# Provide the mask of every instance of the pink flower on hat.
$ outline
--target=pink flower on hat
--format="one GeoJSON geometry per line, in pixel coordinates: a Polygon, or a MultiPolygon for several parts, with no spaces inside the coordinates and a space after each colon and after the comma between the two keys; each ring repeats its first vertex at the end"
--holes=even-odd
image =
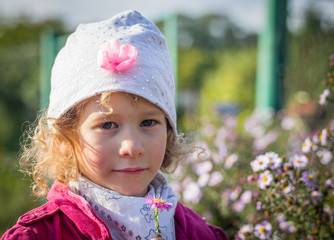
{"type": "Polygon", "coordinates": [[[98,65],[102,68],[108,71],[114,72],[117,71],[124,71],[130,68],[135,61],[136,61],[138,53],[138,51],[135,46],[129,45],[124,45],[120,46],[118,39],[112,39],[106,42],[100,47],[98,55],[98,65]]]}

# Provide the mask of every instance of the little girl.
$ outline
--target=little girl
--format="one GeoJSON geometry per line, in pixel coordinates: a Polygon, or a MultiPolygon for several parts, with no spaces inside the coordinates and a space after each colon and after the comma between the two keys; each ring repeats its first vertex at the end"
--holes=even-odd
{"type": "Polygon", "coordinates": [[[146,203],[146,196],[158,196],[173,207],[159,213],[159,225],[163,239],[227,239],[225,233],[219,228],[209,225],[198,215],[180,203],[161,171],[166,173],[174,169],[178,158],[186,152],[182,146],[181,136],[177,131],[174,97],[175,87],[173,72],[164,37],[154,24],[135,11],[128,11],[119,14],[106,21],[82,25],[69,37],[65,45],[56,58],[52,72],[50,102],[46,115],[42,117],[23,151],[22,160],[34,180],[33,192],[38,196],[47,195],[48,202],[42,206],[32,210],[19,218],[17,224],[7,231],[0,239],[152,239],[156,236],[154,216],[150,205],[146,203]],[[54,180],[52,187],[48,189],[49,180],[54,180]]]}

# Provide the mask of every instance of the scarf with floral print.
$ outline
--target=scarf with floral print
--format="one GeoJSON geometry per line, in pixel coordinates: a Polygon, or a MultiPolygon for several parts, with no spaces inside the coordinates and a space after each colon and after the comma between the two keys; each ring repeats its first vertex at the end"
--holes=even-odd
{"type": "MultiPolygon", "coordinates": [[[[124,196],[118,193],[98,185],[83,176],[80,176],[77,182],[70,182],[70,187],[71,191],[85,198],[98,216],[105,222],[108,227],[112,237],[116,240],[121,239],[130,239],[141,240],[154,238],[156,234],[155,229],[155,224],[153,212],[150,205],[146,203],[146,196],[142,197],[134,197],[124,196]]],[[[172,208],[167,211],[163,211],[159,213],[159,223],[162,236],[165,240],[171,240],[175,238],[174,214],[178,199],[176,195],[167,182],[166,179],[159,171],[155,177],[149,185],[149,190],[147,194],[154,196],[159,196],[167,202],[172,204],[172,208]]]]}

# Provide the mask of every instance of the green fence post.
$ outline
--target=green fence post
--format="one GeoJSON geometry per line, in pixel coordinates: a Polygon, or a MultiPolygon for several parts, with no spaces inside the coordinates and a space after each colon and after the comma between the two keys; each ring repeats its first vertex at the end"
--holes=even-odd
{"type": "Polygon", "coordinates": [[[282,106],[283,102],[283,86],[285,49],[286,27],[286,16],[287,0],[267,0],[267,11],[266,26],[264,30],[260,35],[258,43],[257,75],[256,78],[256,95],[255,104],[257,109],[271,108],[278,111],[282,106]]]}
{"type": "Polygon", "coordinates": [[[58,36],[51,31],[46,31],[41,34],[40,41],[40,109],[44,108],[48,105],[49,101],[49,95],[51,87],[50,83],[51,71],[55,58],[59,50],[64,46],[67,36],[67,35],[58,36]]]}
{"type": "Polygon", "coordinates": [[[40,42],[40,109],[41,109],[45,108],[49,101],[50,83],[50,79],[52,66],[54,61],[55,55],[54,56],[55,50],[55,38],[53,33],[49,31],[48,31],[41,33],[40,42]]]}
{"type": "Polygon", "coordinates": [[[176,90],[175,103],[177,106],[177,97],[178,67],[178,18],[176,14],[172,14],[167,16],[163,19],[163,32],[167,42],[167,45],[171,60],[173,65],[175,78],[175,84],[176,90]]]}

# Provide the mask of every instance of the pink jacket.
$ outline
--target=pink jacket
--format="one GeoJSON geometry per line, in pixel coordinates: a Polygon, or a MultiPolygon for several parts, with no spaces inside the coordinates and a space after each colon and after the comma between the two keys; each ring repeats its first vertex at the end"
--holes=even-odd
{"type": "MultiPolygon", "coordinates": [[[[85,199],[69,191],[67,186],[56,181],[53,185],[47,197],[49,201],[42,206],[32,210],[20,217],[17,223],[2,236],[1,240],[14,239],[52,239],[59,240],[68,239],[72,240],[79,239],[112,239],[106,224],[101,220],[98,217],[85,199]]],[[[219,239],[226,240],[228,239],[224,232],[219,228],[208,224],[197,214],[182,204],[178,203],[174,217],[176,234],[176,239],[219,239]]]]}

